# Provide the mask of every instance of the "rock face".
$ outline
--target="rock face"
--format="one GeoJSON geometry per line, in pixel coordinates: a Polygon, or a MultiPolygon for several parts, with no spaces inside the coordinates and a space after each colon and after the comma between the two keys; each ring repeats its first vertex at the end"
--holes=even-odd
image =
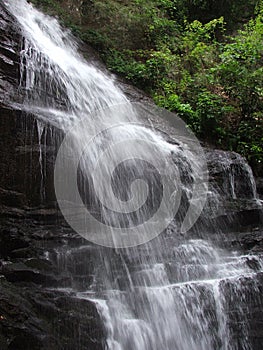
{"type": "MultiPolygon", "coordinates": [[[[86,349],[99,350],[104,348],[104,328],[101,322],[95,303],[88,299],[80,299],[69,289],[63,289],[64,286],[71,287],[70,269],[63,268],[57,263],[47,259],[47,252],[55,252],[58,247],[73,247],[80,244],[81,240],[73,234],[69,228],[52,223],[42,225],[40,220],[34,220],[14,211],[9,213],[8,217],[1,216],[0,241],[1,250],[0,255],[1,262],[0,271],[0,339],[1,349],[33,349],[37,350],[44,349],[65,350],[86,349]]],[[[86,289],[92,282],[92,266],[89,271],[90,279],[87,275],[87,271],[82,271],[82,280],[85,276],[86,289]]]]}
{"type": "Polygon", "coordinates": [[[54,132],[59,133],[59,131],[46,125],[40,133],[39,124],[36,120],[35,116],[23,112],[19,109],[19,105],[23,100],[24,94],[23,89],[19,87],[20,75],[20,54],[22,38],[19,29],[14,20],[6,11],[1,2],[0,7],[0,110],[1,117],[0,122],[0,159],[1,163],[0,178],[0,196],[2,205],[21,207],[29,206],[33,207],[39,205],[43,202],[44,192],[44,186],[46,195],[45,200],[47,206],[54,200],[53,181],[52,171],[55,154],[55,146],[50,136],[54,132]],[[45,172],[45,180],[43,178],[45,172]]]}
{"type": "Polygon", "coordinates": [[[90,349],[98,350],[104,348],[104,330],[94,302],[87,300],[80,300],[68,290],[54,290],[69,283],[70,276],[59,271],[58,266],[45,258],[47,249],[54,250],[63,244],[71,244],[75,239],[74,233],[68,229],[64,233],[56,208],[53,181],[53,171],[57,145],[53,142],[63,136],[61,132],[48,125],[39,125],[35,116],[19,111],[19,105],[11,105],[10,101],[17,103],[23,101],[23,92],[19,87],[21,36],[15,21],[6,11],[1,1],[0,6],[0,178],[1,223],[0,230],[0,348],[14,350],[25,349],[32,350],[49,349],[60,350],[90,349]]]}
{"type": "Polygon", "coordinates": [[[19,32],[15,26],[14,22],[1,3],[0,6],[0,47],[0,63],[1,61],[0,70],[1,73],[0,88],[1,93],[0,100],[3,104],[12,97],[16,95],[19,79],[19,54],[21,38],[19,32]]]}
{"type": "Polygon", "coordinates": [[[208,168],[213,191],[218,194],[218,202],[215,203],[216,209],[216,216],[214,219],[214,225],[218,225],[224,231],[229,232],[229,230],[238,232],[239,231],[248,231],[262,226],[262,207],[261,203],[258,199],[256,184],[251,170],[244,158],[234,152],[228,152],[217,150],[207,150],[206,153],[208,168]]]}
{"type": "MultiPolygon", "coordinates": [[[[19,64],[19,53],[22,41],[18,27],[0,2],[0,195],[1,202],[0,255],[0,348],[14,350],[38,350],[42,349],[55,350],[99,350],[105,348],[105,331],[94,301],[88,295],[77,296],[72,291],[73,286],[81,291],[87,290],[94,281],[94,270],[104,267],[97,264],[100,251],[95,246],[82,241],[65,223],[57,211],[53,183],[53,168],[58,145],[63,136],[60,131],[49,125],[39,124],[34,115],[21,112],[18,103],[23,100],[23,91],[19,90],[20,71],[19,64]],[[9,101],[15,101],[17,105],[11,105],[9,101]]],[[[216,204],[217,214],[211,219],[204,218],[210,228],[214,225],[221,228],[223,233],[222,245],[230,245],[246,253],[252,252],[259,254],[263,252],[262,210],[255,198],[255,185],[251,179],[250,171],[242,158],[234,153],[211,150],[207,150],[206,154],[212,182],[221,200],[216,204]]],[[[263,342],[263,298],[253,298],[253,289],[247,281],[247,292],[241,305],[250,321],[249,337],[253,339],[253,350],[260,350],[263,342]]],[[[136,90],[122,83],[121,86],[131,100],[148,101],[147,97],[136,90]]],[[[232,331],[237,334],[241,321],[238,316],[239,309],[234,306],[229,308],[232,331]]],[[[263,296],[263,276],[259,272],[255,277],[255,282],[259,291],[258,295],[263,296]]],[[[257,182],[262,196],[262,179],[257,182]]],[[[163,121],[154,121],[158,127],[162,127],[163,121]]],[[[170,133],[169,127],[164,126],[165,132],[170,133]]],[[[253,261],[248,262],[253,265],[253,261]]]]}

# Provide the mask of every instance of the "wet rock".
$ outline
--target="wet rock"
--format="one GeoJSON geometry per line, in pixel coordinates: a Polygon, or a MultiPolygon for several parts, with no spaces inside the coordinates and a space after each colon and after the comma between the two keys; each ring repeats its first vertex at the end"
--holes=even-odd
{"type": "Polygon", "coordinates": [[[9,255],[11,259],[24,259],[32,257],[32,247],[30,247],[26,248],[16,249],[9,253],[11,254],[9,255]]]}
{"type": "Polygon", "coordinates": [[[32,259],[25,260],[25,265],[31,268],[36,269],[40,271],[44,271],[49,272],[52,270],[52,264],[49,260],[45,259],[35,258],[30,258],[32,259]]]}
{"type": "Polygon", "coordinates": [[[245,234],[240,237],[240,241],[244,249],[246,250],[259,251],[257,252],[262,251],[263,253],[263,231],[259,230],[257,231],[256,231],[248,233],[245,234]]]}
{"type": "MultiPolygon", "coordinates": [[[[243,232],[235,232],[237,231],[230,232],[226,235],[224,234],[221,239],[222,245],[224,247],[226,246],[231,247],[246,254],[249,253],[253,253],[261,255],[263,251],[263,233],[262,228],[255,228],[252,230],[246,230],[243,232]]],[[[248,266],[250,264],[249,260],[248,262],[248,266]]],[[[253,266],[253,261],[251,263],[253,266]]]]}
{"type": "Polygon", "coordinates": [[[39,206],[43,200],[43,184],[45,184],[47,195],[45,201],[54,204],[55,197],[53,187],[54,149],[56,149],[54,142],[56,128],[48,125],[44,126],[42,134],[39,133],[39,122],[33,114],[22,112],[19,108],[19,103],[23,102],[26,93],[20,85],[20,53],[22,45],[22,38],[20,29],[15,20],[8,12],[2,2],[0,4],[0,112],[1,116],[0,121],[0,198],[3,211],[12,206],[17,208],[39,206]],[[46,176],[44,180],[43,176],[44,172],[46,176]]]}
{"type": "Polygon", "coordinates": [[[60,291],[44,291],[34,287],[18,289],[2,278],[0,281],[0,332],[1,336],[0,341],[4,344],[1,350],[7,345],[7,349],[17,350],[21,349],[30,350],[69,350],[82,349],[99,350],[103,349],[103,329],[100,323],[96,308],[93,302],[88,300],[80,301],[76,297],[60,291]]]}
{"type": "Polygon", "coordinates": [[[8,350],[8,344],[6,339],[1,335],[0,336],[0,348],[3,350],[8,350]]]}
{"type": "Polygon", "coordinates": [[[257,178],[256,179],[257,192],[259,196],[259,198],[263,199],[263,178],[261,177],[257,178]]]}
{"type": "MultiPolygon", "coordinates": [[[[23,113],[18,110],[12,110],[0,104],[0,111],[1,115],[0,122],[0,159],[1,163],[0,176],[0,196],[2,200],[1,204],[5,207],[1,210],[5,211],[6,207],[27,208],[40,208],[45,198],[45,207],[51,208],[55,202],[55,197],[53,179],[53,174],[56,151],[55,141],[56,137],[52,141],[51,134],[56,132],[56,129],[47,125],[43,131],[44,139],[39,139],[38,128],[38,121],[34,116],[23,113]],[[45,141],[51,146],[46,148],[45,141]],[[31,148],[29,153],[26,146],[31,148]]],[[[44,215],[45,213],[35,211],[35,215],[44,215]]],[[[50,215],[50,213],[45,214],[50,215]]]]}
{"type": "Polygon", "coordinates": [[[30,282],[38,284],[48,284],[52,286],[55,285],[62,284],[62,279],[61,277],[57,277],[53,275],[44,273],[37,269],[33,268],[31,268],[24,263],[13,263],[9,264],[3,265],[0,271],[1,274],[4,275],[9,282],[30,282]]]}
{"type": "Polygon", "coordinates": [[[51,325],[53,334],[57,336],[60,335],[61,337],[58,341],[57,349],[70,350],[81,349],[100,350],[104,348],[104,332],[94,302],[88,299],[80,299],[76,294],[60,291],[47,291],[43,292],[37,292],[34,296],[30,296],[35,308],[41,312],[42,314],[51,325]]]}
{"type": "Polygon", "coordinates": [[[19,80],[19,57],[20,45],[21,39],[19,31],[16,26],[12,18],[7,12],[4,7],[2,3],[0,5],[0,77],[4,77],[4,79],[0,78],[0,103],[5,102],[11,99],[15,95],[19,80]]]}
{"type": "Polygon", "coordinates": [[[259,350],[262,348],[263,336],[262,328],[263,320],[263,314],[258,310],[261,310],[263,306],[263,273],[261,272],[256,274],[254,278],[246,277],[241,278],[237,281],[225,280],[221,285],[221,290],[224,291],[225,301],[224,305],[226,312],[227,321],[230,326],[230,332],[239,345],[240,349],[244,347],[244,335],[246,334],[247,339],[251,344],[253,350],[259,350]],[[236,298],[240,298],[238,303],[235,303],[236,298]],[[249,327],[245,326],[248,322],[249,327]]]}
{"type": "Polygon", "coordinates": [[[7,190],[0,188],[0,203],[4,204],[9,207],[16,207],[18,208],[22,206],[25,201],[24,195],[21,193],[15,191],[7,190]]]}
{"type": "Polygon", "coordinates": [[[255,185],[252,173],[250,168],[247,163],[245,159],[238,154],[234,152],[229,152],[218,150],[212,150],[206,149],[206,155],[210,178],[214,182],[216,186],[217,191],[222,195],[226,197],[243,199],[241,198],[249,199],[253,199],[255,195],[255,185]]]}
{"type": "Polygon", "coordinates": [[[1,331],[2,337],[8,345],[8,349],[18,350],[22,348],[27,350],[31,349],[35,350],[43,348],[44,344],[43,342],[46,337],[44,332],[45,324],[37,318],[35,313],[29,301],[13,286],[2,278],[0,281],[0,297],[1,331]]]}
{"type": "Polygon", "coordinates": [[[29,239],[23,236],[23,235],[19,230],[19,229],[15,227],[11,228],[4,227],[0,227],[0,254],[3,258],[8,256],[15,250],[27,248],[29,247],[29,239]]]}
{"type": "Polygon", "coordinates": [[[76,282],[72,281],[69,275],[69,270],[74,270],[73,256],[77,261],[80,257],[92,260],[91,256],[86,255],[88,251],[92,254],[92,248],[80,251],[74,248],[81,240],[70,239],[75,236],[70,229],[59,225],[41,225],[33,218],[23,219],[2,217],[2,223],[6,231],[5,238],[6,242],[18,237],[23,242],[30,242],[28,247],[12,250],[9,253],[1,263],[0,270],[2,277],[0,281],[0,334],[2,343],[7,345],[7,349],[19,350],[21,345],[26,350],[39,350],[43,349],[58,350],[75,350],[76,348],[86,350],[104,350],[104,329],[94,303],[85,299],[79,299],[77,295],[67,292],[75,284],[79,283],[79,289],[87,290],[92,280],[92,275],[89,280],[88,274],[93,270],[93,265],[88,264],[89,271],[86,269],[82,271],[81,260],[79,267],[76,263],[76,268],[81,275],[76,275],[76,282]],[[61,247],[62,242],[69,249],[73,249],[74,254],[69,259],[68,263],[64,265],[46,257],[48,250],[50,256],[61,247]],[[56,288],[66,288],[64,292],[56,288]],[[5,318],[1,321],[1,315],[5,318]]]}

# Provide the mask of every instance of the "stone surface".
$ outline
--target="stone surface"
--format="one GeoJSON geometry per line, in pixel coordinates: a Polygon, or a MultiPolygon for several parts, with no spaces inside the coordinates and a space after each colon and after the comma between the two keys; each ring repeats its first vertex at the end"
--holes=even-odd
{"type": "MultiPolygon", "coordinates": [[[[0,234],[0,277],[0,339],[1,349],[8,349],[17,350],[21,349],[36,350],[44,349],[59,350],[73,350],[78,349],[99,350],[104,348],[104,329],[94,303],[88,300],[78,299],[76,295],[69,290],[73,287],[71,273],[76,274],[76,282],[85,289],[92,283],[93,266],[88,264],[86,269],[82,270],[80,265],[74,263],[81,255],[76,248],[76,259],[65,260],[65,264],[57,260],[57,249],[73,249],[83,241],[68,228],[57,223],[43,225],[33,218],[6,217],[0,216],[1,221],[0,234]],[[47,253],[52,258],[51,260],[46,258],[47,253]]],[[[89,251],[88,259],[92,262],[92,247],[89,251]]],[[[82,256],[83,264],[85,263],[84,256],[82,256]]]]}
{"type": "Polygon", "coordinates": [[[257,190],[259,197],[259,198],[263,199],[263,178],[261,177],[257,178],[256,179],[257,190]]]}
{"type": "Polygon", "coordinates": [[[103,331],[94,303],[88,300],[79,300],[68,292],[58,291],[48,291],[33,285],[26,285],[20,286],[9,283],[2,277],[0,280],[0,322],[1,340],[6,349],[15,350],[23,349],[30,350],[38,350],[45,349],[56,350],[60,349],[67,350],[83,349],[98,350],[103,349],[103,331]]]}

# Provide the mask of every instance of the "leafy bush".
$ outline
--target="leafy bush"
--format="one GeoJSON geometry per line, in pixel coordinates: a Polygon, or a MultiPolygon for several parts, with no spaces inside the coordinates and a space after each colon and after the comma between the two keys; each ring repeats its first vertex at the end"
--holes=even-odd
{"type": "Polygon", "coordinates": [[[33,2],[50,13],[58,15],[62,22],[71,28],[76,35],[97,49],[110,70],[122,76],[138,87],[151,94],[158,105],[178,113],[203,140],[223,148],[237,151],[247,157],[256,172],[262,169],[263,78],[263,0],[238,0],[192,0],[188,1],[178,0],[85,0],[81,2],[74,0],[33,0],[33,2]],[[80,7],[74,12],[74,3],[80,7]]]}

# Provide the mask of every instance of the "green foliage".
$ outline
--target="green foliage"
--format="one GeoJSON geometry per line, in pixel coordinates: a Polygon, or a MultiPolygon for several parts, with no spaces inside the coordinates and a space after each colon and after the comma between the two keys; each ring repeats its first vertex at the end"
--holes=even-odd
{"type": "Polygon", "coordinates": [[[237,132],[237,136],[236,138],[237,140],[236,151],[244,155],[248,160],[254,169],[262,169],[263,159],[263,114],[261,113],[260,115],[256,115],[252,118],[248,120],[243,120],[239,125],[237,132]]]}
{"type": "Polygon", "coordinates": [[[227,114],[233,112],[233,107],[225,104],[222,98],[216,94],[210,92],[206,90],[200,93],[197,98],[196,109],[200,125],[200,135],[203,139],[207,139],[211,142],[215,142],[215,139],[218,145],[222,145],[223,141],[227,134],[227,130],[225,126],[224,128],[223,122],[227,114]]]}
{"type": "Polygon", "coordinates": [[[197,19],[204,23],[208,22],[215,18],[222,16],[224,17],[227,23],[227,28],[234,28],[245,20],[252,16],[255,8],[259,0],[188,0],[187,3],[188,19],[191,21],[197,19]]]}
{"type": "Polygon", "coordinates": [[[75,0],[33,0],[34,3],[43,8],[49,13],[56,14],[65,25],[70,27],[77,36],[98,50],[110,70],[122,76],[133,84],[151,94],[156,104],[175,112],[186,121],[191,128],[205,141],[216,146],[237,151],[247,157],[256,172],[262,170],[263,154],[262,145],[263,125],[263,0],[257,0],[132,0],[84,0],[81,4],[75,0]],[[75,1],[80,6],[77,11],[73,9],[75,1]]]}
{"type": "Polygon", "coordinates": [[[119,74],[135,84],[140,87],[146,88],[150,84],[150,80],[148,77],[146,64],[135,59],[133,56],[134,53],[132,51],[128,50],[122,52],[113,49],[108,52],[105,58],[107,64],[110,69],[111,70],[119,74]]]}
{"type": "Polygon", "coordinates": [[[159,95],[154,96],[154,101],[155,99],[156,104],[171,111],[175,112],[191,126],[194,131],[199,132],[199,123],[197,123],[197,116],[195,111],[194,111],[189,103],[183,103],[178,95],[172,93],[167,96],[159,95]]]}

